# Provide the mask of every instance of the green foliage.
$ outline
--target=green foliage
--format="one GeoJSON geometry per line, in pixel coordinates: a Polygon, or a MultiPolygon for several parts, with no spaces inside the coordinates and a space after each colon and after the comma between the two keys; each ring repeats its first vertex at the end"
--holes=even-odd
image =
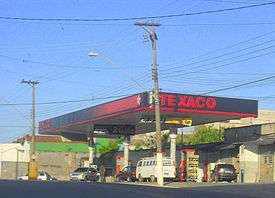
{"type": "Polygon", "coordinates": [[[140,141],[138,142],[137,142],[134,144],[135,148],[135,150],[139,150],[143,149],[144,143],[140,141]]]}
{"type": "Polygon", "coordinates": [[[114,139],[116,140],[111,140],[107,145],[103,145],[103,146],[99,148],[97,152],[101,154],[102,154],[112,151],[117,150],[119,149],[119,145],[120,143],[121,145],[122,141],[121,139],[114,139]]]}
{"type": "MultiPolygon", "coordinates": [[[[135,150],[139,150],[145,148],[156,148],[156,134],[153,134],[151,135],[146,136],[141,140],[136,141],[132,144],[135,146],[135,150]]],[[[161,137],[162,143],[163,145],[168,143],[169,137],[169,133],[163,133],[161,137]]]]}
{"type": "Polygon", "coordinates": [[[169,137],[169,133],[165,133],[161,135],[163,136],[161,138],[163,143],[169,142],[168,141],[169,137]]]}
{"type": "MultiPolygon", "coordinates": [[[[218,142],[222,142],[224,139],[224,130],[222,129],[217,129],[210,126],[201,126],[197,128],[196,127],[194,134],[190,135],[185,135],[183,138],[183,143],[186,144],[193,145],[207,143],[218,142]]],[[[181,142],[180,139],[182,137],[179,137],[178,142],[181,142]]]]}

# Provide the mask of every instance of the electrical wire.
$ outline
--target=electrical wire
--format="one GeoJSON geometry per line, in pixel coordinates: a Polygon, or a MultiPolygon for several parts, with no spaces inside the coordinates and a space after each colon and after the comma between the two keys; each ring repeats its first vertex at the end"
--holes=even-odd
{"type": "MultiPolygon", "coordinates": [[[[43,105],[58,104],[71,103],[75,103],[91,101],[98,100],[109,99],[123,97],[130,96],[130,94],[124,95],[118,95],[114,96],[100,97],[87,99],[73,100],[56,101],[46,102],[39,102],[35,104],[37,105],[43,105]]],[[[0,106],[19,106],[32,105],[32,103],[0,103],[0,106]]]]}
{"type": "MultiPolygon", "coordinates": [[[[223,51],[239,46],[244,45],[244,44],[252,42],[263,39],[264,38],[267,36],[271,35],[275,33],[274,29],[273,31],[266,32],[266,33],[251,37],[248,39],[241,41],[235,43],[230,45],[213,50],[207,52],[194,57],[187,60],[188,61],[196,60],[196,59],[204,57],[214,53],[223,51]]],[[[164,66],[171,66],[171,64],[169,65],[161,65],[164,66]]],[[[176,64],[176,62],[172,63],[175,64],[176,64]]],[[[162,70],[161,67],[160,70],[162,70]]],[[[166,70],[168,69],[166,68],[165,68],[166,70]]]]}
{"type": "Polygon", "coordinates": [[[255,22],[251,23],[193,23],[177,24],[164,24],[161,26],[169,27],[169,26],[173,27],[177,27],[194,26],[253,26],[257,25],[255,26],[262,25],[275,25],[275,22],[255,22]]]}
{"type": "MultiPolygon", "coordinates": [[[[212,71],[216,69],[217,69],[230,65],[243,62],[247,62],[247,61],[261,57],[270,55],[275,53],[275,51],[270,51],[272,52],[269,52],[258,55],[235,61],[228,63],[227,63],[220,65],[207,68],[195,70],[186,72],[186,73],[183,74],[185,75],[190,74],[198,72],[207,71],[211,70],[212,71]]],[[[176,74],[172,75],[168,75],[164,77],[170,77],[168,78],[175,77],[181,77],[184,75],[182,74],[176,74]]]]}
{"type": "Polygon", "coordinates": [[[132,17],[120,18],[100,18],[94,19],[90,18],[36,18],[20,17],[16,17],[0,16],[0,20],[21,21],[48,21],[69,22],[98,22],[119,21],[130,21],[141,20],[158,19],[177,18],[175,17],[191,16],[208,14],[221,13],[232,11],[247,9],[266,6],[270,6],[275,4],[275,2],[269,2],[267,3],[255,4],[251,5],[236,7],[220,9],[215,10],[211,10],[195,12],[188,13],[172,14],[167,15],[149,16],[132,17]]]}
{"type": "MultiPolygon", "coordinates": [[[[188,64],[181,66],[169,67],[171,68],[166,69],[166,71],[174,70],[175,69],[184,67],[192,65],[197,65],[195,64],[205,62],[207,61],[220,58],[228,55],[235,54],[239,52],[240,52],[255,48],[266,44],[271,43],[275,41],[275,39],[272,39],[258,44],[247,47],[237,50],[221,54],[221,55],[216,56],[204,59],[197,61],[192,62],[188,64]]],[[[210,65],[218,63],[221,61],[222,62],[225,60],[229,60],[240,57],[238,56],[234,56],[236,57],[232,57],[220,60],[220,61],[216,62],[212,63],[214,62],[204,65],[203,66],[203,67],[208,65],[210,64],[210,65]]],[[[261,48],[263,49],[256,50],[252,52],[253,53],[264,50],[269,49],[275,46],[273,45],[266,48],[261,48]]],[[[177,70],[172,73],[176,72],[183,71],[181,70],[177,70]]],[[[252,53],[250,52],[246,53],[244,55],[250,54],[252,53]]],[[[163,73],[166,74],[167,76],[167,73],[163,73]]],[[[168,73],[169,74],[172,72],[168,73]]],[[[241,56],[243,56],[242,54],[241,56]]],[[[201,65],[200,67],[202,67],[201,65]]],[[[185,69],[184,71],[186,71],[185,69]]]]}
{"type": "Polygon", "coordinates": [[[0,128],[29,128],[30,126],[16,125],[0,125],[0,128]]]}
{"type": "MultiPolygon", "coordinates": [[[[224,0],[198,0],[201,1],[215,2],[220,3],[230,3],[245,4],[249,4],[252,5],[250,4],[259,3],[256,1],[238,1],[224,0]]],[[[268,3],[271,1],[260,1],[263,2],[268,3]]]]}
{"type": "Polygon", "coordinates": [[[230,87],[222,88],[206,92],[201,94],[202,95],[206,95],[211,93],[215,93],[223,91],[225,91],[241,87],[246,86],[251,84],[255,84],[256,83],[265,81],[275,78],[275,76],[269,76],[271,77],[267,77],[252,81],[236,85],[230,87]]]}

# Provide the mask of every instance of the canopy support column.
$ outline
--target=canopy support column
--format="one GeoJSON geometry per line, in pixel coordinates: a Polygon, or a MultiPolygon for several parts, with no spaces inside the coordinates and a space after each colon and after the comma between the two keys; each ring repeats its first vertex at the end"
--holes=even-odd
{"type": "Polygon", "coordinates": [[[89,157],[89,166],[91,166],[94,162],[94,128],[92,124],[90,127],[89,125],[89,134],[87,136],[88,143],[89,157]]]}
{"type": "Polygon", "coordinates": [[[124,148],[124,167],[127,167],[129,164],[129,147],[130,143],[129,145],[130,140],[130,136],[126,136],[124,140],[124,144],[123,142],[124,148]]]}
{"type": "Polygon", "coordinates": [[[176,131],[177,133],[177,128],[174,128],[170,129],[170,131],[171,132],[169,136],[170,138],[170,155],[171,159],[175,162],[173,163],[176,163],[176,141],[177,135],[176,131]]]}

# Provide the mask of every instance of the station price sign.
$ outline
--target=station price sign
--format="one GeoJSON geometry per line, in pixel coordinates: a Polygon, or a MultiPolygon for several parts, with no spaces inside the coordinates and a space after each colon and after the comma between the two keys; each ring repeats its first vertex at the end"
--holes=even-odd
{"type": "Polygon", "coordinates": [[[174,125],[190,126],[192,126],[192,119],[188,118],[167,118],[165,122],[165,124],[174,125]]]}
{"type": "Polygon", "coordinates": [[[133,125],[105,125],[97,124],[95,125],[94,126],[94,130],[97,131],[105,132],[105,133],[109,134],[126,135],[134,135],[135,133],[135,126],[133,125]]]}

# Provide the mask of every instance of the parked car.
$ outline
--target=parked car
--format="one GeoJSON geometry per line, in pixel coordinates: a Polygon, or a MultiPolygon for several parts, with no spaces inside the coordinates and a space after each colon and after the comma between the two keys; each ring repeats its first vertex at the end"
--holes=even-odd
{"type": "Polygon", "coordinates": [[[116,181],[122,181],[135,182],[136,180],[136,167],[132,166],[128,166],[124,168],[116,175],[116,181]]]}
{"type": "MultiPolygon", "coordinates": [[[[39,171],[38,174],[37,180],[44,181],[49,181],[56,180],[56,178],[55,178],[50,175],[45,171],[39,171]]],[[[27,175],[17,177],[17,180],[28,180],[28,174],[25,174],[27,175]]]]}
{"type": "Polygon", "coordinates": [[[236,171],[235,167],[231,164],[217,164],[211,174],[211,180],[214,182],[225,181],[229,182],[236,181],[237,177],[236,171]]]}
{"type": "MultiPolygon", "coordinates": [[[[136,178],[141,182],[148,179],[152,182],[156,180],[157,176],[157,162],[155,157],[147,157],[149,158],[144,158],[138,161],[136,171],[136,178]]],[[[163,157],[163,178],[166,180],[175,180],[176,176],[176,169],[174,161],[170,158],[169,157],[165,157],[164,159],[163,157]]]]}
{"type": "Polygon", "coordinates": [[[83,167],[76,169],[74,172],[70,173],[70,180],[73,181],[98,181],[100,176],[100,174],[97,169],[96,169],[92,167],[83,167]]]}

